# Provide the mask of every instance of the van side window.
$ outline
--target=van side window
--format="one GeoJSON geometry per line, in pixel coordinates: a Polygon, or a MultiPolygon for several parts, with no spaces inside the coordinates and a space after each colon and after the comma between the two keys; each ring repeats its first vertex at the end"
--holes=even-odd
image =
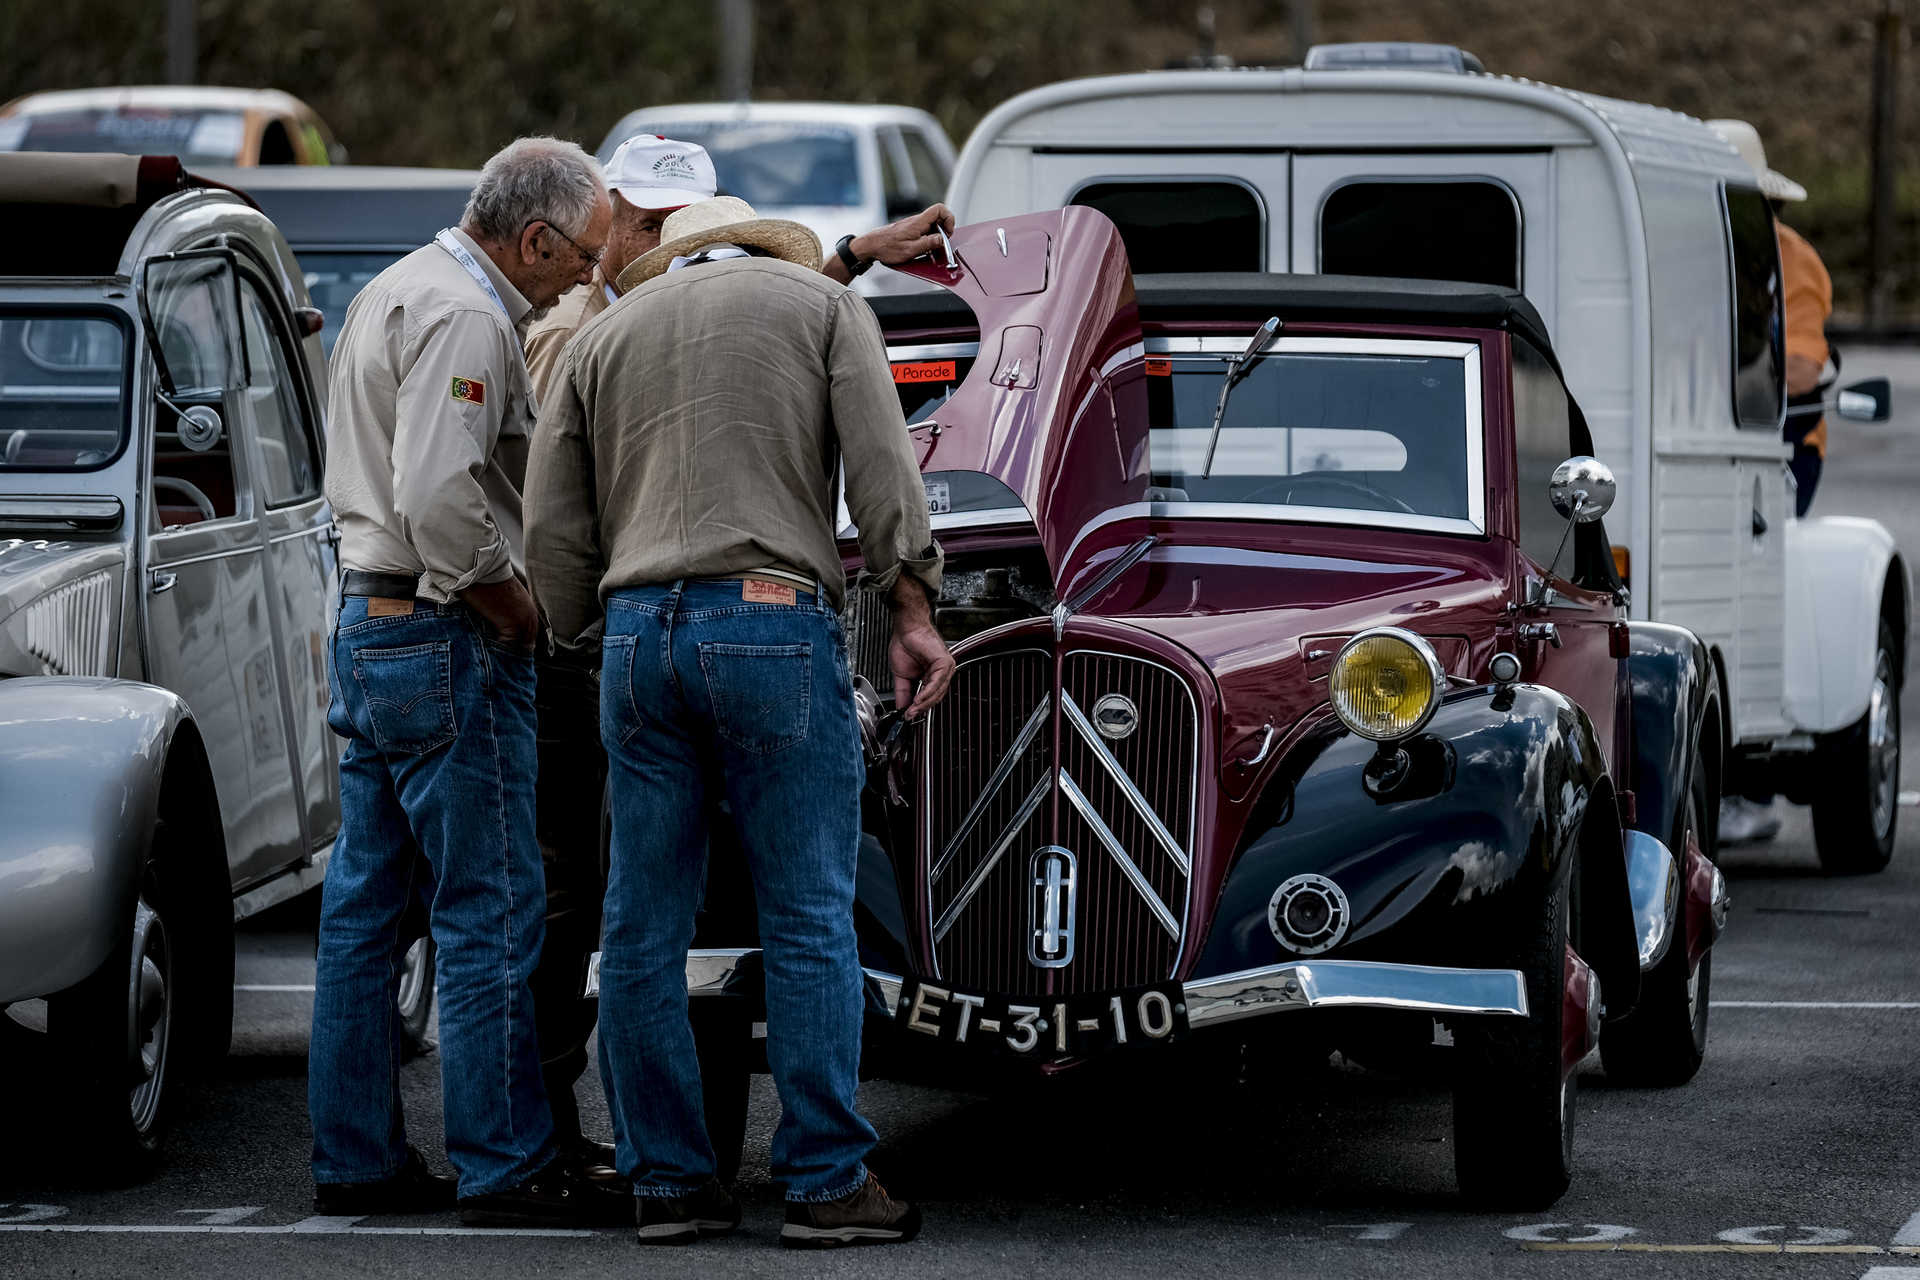
{"type": "Polygon", "coordinates": [[[1080,188],[1071,203],[1097,209],[1113,221],[1122,236],[1134,274],[1181,272],[1258,272],[1265,269],[1264,252],[1267,234],[1264,211],[1255,192],[1236,181],[1099,181],[1080,188]]]}
{"type": "Polygon", "coordinates": [[[1554,470],[1570,456],[1592,454],[1591,435],[1550,359],[1535,346],[1516,334],[1511,338],[1513,410],[1516,465],[1518,531],[1521,550],[1543,570],[1552,566],[1559,552],[1558,576],[1582,586],[1604,591],[1614,586],[1610,548],[1599,523],[1579,526],[1563,553],[1559,548],[1566,531],[1567,520],[1554,509],[1547,490],[1554,470]]]}
{"type": "Polygon", "coordinates": [[[1724,201],[1733,272],[1734,409],[1737,425],[1775,431],[1780,427],[1784,390],[1780,274],[1777,239],[1772,214],[1764,196],[1758,190],[1726,187],[1724,201]]]}
{"type": "Polygon", "coordinates": [[[1510,188],[1490,180],[1420,181],[1364,179],[1343,184],[1327,195],[1320,211],[1320,269],[1321,273],[1469,281],[1512,288],[1521,288],[1522,213],[1510,188]]]}

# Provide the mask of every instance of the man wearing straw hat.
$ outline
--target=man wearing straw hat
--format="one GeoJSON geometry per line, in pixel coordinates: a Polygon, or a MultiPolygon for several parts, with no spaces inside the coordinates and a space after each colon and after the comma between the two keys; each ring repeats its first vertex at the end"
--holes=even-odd
{"type": "Polygon", "coordinates": [[[724,790],[753,879],[764,948],[769,1062],[784,1110],[772,1142],[772,1169],[788,1195],[783,1244],[816,1247],[910,1240],[920,1227],[918,1210],[890,1198],[863,1163],[877,1136],[855,1107],[864,984],[852,925],[862,767],[839,613],[846,583],[833,528],[839,468],[867,569],[893,600],[895,705],[917,716],[943,696],[954,666],[930,619],[942,566],[877,323],[860,297],[819,273],[819,241],[801,224],[758,218],[745,202],[724,196],[688,206],[666,220],[662,243],[620,274],[622,297],[571,341],[538,423],[527,488],[529,579],[557,640],[578,638],[604,619],[601,730],[611,760],[612,854],[600,976],[600,1062],[616,1130],[618,1167],[633,1180],[640,1240],[675,1244],[738,1226],[739,1206],[715,1178],[685,993],[685,957],[702,888],[709,783],[724,790]]]}
{"type": "MultiPolygon", "coordinates": [[[[587,1067],[587,1046],[596,1021],[596,1001],[580,995],[589,958],[598,944],[605,887],[601,845],[601,807],[607,760],[598,739],[598,638],[562,636],[554,652],[539,654],[536,699],[539,729],[537,832],[546,875],[546,939],[533,980],[542,1065],[559,1143],[599,1178],[611,1173],[612,1145],[588,1139],[581,1131],[573,1087],[587,1067]]],[[[619,276],[629,264],[659,245],[663,223],[674,211],[715,195],[716,174],[707,152],[697,144],[641,133],[621,143],[604,170],[613,210],[611,234],[591,281],[568,292],[525,336],[525,357],[536,401],[544,401],[559,375],[563,351],[572,337],[619,298],[619,276]]],[[[932,250],[954,221],[943,205],[840,242],[819,269],[845,284],[876,263],[900,264],[932,250]]]]}

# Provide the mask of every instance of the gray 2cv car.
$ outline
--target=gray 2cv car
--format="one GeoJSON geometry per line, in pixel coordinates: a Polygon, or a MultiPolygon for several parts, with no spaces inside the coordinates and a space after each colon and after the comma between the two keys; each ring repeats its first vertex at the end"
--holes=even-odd
{"type": "Polygon", "coordinates": [[[199,183],[173,157],[0,155],[0,1000],[41,1016],[92,1156],[122,1168],[144,1166],[158,1150],[175,1084],[225,1053],[232,1029],[233,922],[318,883],[338,827],[335,739],[327,727],[326,635],[336,570],[335,537],[321,489],[324,359],[299,267],[274,225],[238,194],[199,183]]]}

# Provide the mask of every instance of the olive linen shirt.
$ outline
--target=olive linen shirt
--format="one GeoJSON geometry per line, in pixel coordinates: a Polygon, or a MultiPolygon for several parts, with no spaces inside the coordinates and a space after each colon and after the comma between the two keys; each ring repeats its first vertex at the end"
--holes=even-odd
{"type": "Polygon", "coordinates": [[[844,462],[846,501],[873,584],[886,590],[903,571],[938,595],[943,556],[931,536],[926,502],[877,321],[861,297],[815,270],[758,257],[715,261],[668,272],[630,291],[573,337],[540,415],[527,480],[529,581],[559,646],[572,648],[602,620],[602,599],[619,588],[774,569],[819,580],[836,606],[842,603],[846,579],[835,536],[836,464],[844,462]]]}
{"type": "Polygon", "coordinates": [[[607,309],[611,303],[601,271],[597,267],[591,284],[572,288],[539,320],[528,328],[524,350],[536,404],[543,402],[556,375],[567,342],[589,321],[607,309]]]}
{"type": "Polygon", "coordinates": [[[529,312],[529,303],[470,238],[455,230],[506,306],[505,312],[437,242],[418,249],[376,276],[351,303],[332,356],[325,490],[341,532],[340,560],[346,568],[420,575],[419,595],[445,603],[470,586],[500,581],[523,570],[521,492],[535,411],[516,328],[529,312]]]}

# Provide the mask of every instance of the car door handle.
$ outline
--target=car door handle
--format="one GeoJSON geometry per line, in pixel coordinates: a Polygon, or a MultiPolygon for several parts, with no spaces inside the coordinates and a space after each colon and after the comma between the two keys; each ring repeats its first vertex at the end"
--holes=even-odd
{"type": "Polygon", "coordinates": [[[177,584],[177,573],[156,570],[151,572],[151,590],[153,594],[161,594],[171,590],[177,584]]]}
{"type": "Polygon", "coordinates": [[[1756,506],[1751,513],[1751,524],[1752,536],[1756,538],[1764,536],[1770,527],[1764,515],[1756,506]]]}

